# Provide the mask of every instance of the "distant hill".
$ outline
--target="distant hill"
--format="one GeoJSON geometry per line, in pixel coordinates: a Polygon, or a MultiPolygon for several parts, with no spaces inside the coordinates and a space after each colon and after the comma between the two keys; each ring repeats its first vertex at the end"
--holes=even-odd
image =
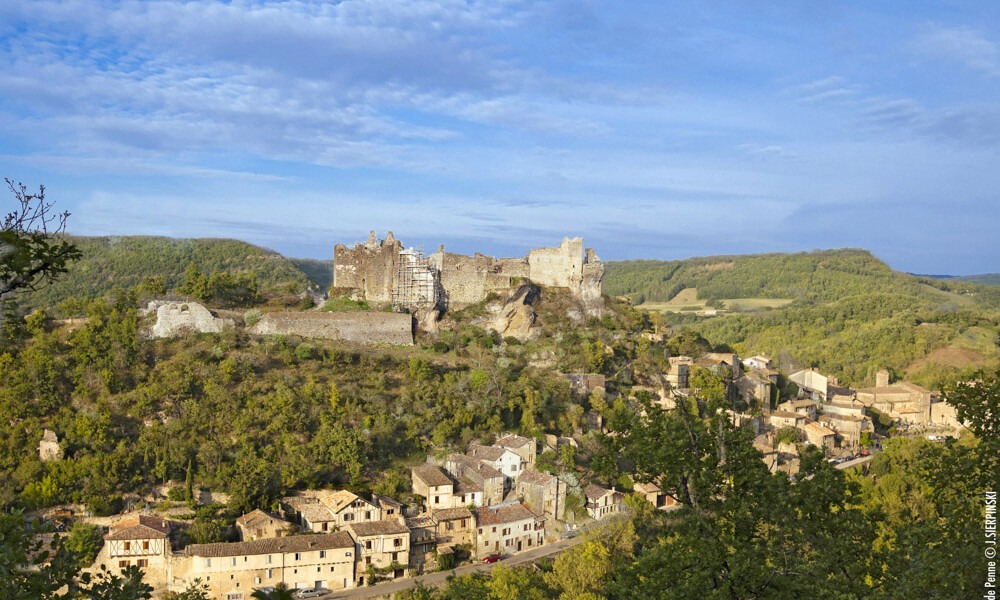
{"type": "Polygon", "coordinates": [[[828,301],[860,293],[904,291],[915,294],[920,293],[920,283],[917,279],[895,271],[865,250],[843,249],[783,254],[702,257],[672,261],[635,260],[608,262],[605,279],[605,291],[611,295],[627,295],[637,304],[645,302],[667,302],[684,289],[696,288],[699,299],[767,298],[828,301]]]}
{"type": "Polygon", "coordinates": [[[967,275],[963,276],[941,275],[922,275],[925,277],[949,281],[961,281],[985,285],[1000,285],[1000,273],[989,273],[987,274],[967,275]]]}
{"type": "Polygon", "coordinates": [[[161,277],[168,291],[182,285],[187,266],[193,262],[204,272],[250,273],[255,277],[262,292],[266,294],[284,294],[299,293],[309,285],[309,279],[292,261],[273,251],[240,241],[227,239],[179,239],[146,236],[90,237],[72,236],[72,240],[82,252],[81,259],[71,264],[68,271],[54,283],[19,299],[22,306],[29,307],[55,306],[69,298],[87,299],[101,296],[116,288],[129,289],[152,277],[161,277]]]}
{"type": "Polygon", "coordinates": [[[290,261],[301,271],[306,275],[311,282],[317,286],[322,291],[327,291],[333,284],[333,260],[305,259],[291,258],[290,261]]]}
{"type": "Polygon", "coordinates": [[[786,372],[814,365],[852,385],[874,384],[874,373],[882,367],[933,388],[972,369],[997,364],[1000,319],[1000,288],[952,279],[945,280],[897,272],[865,250],[846,249],[784,254],[703,257],[674,261],[624,261],[607,263],[605,292],[630,297],[637,305],[657,311],[674,298],[673,307],[695,303],[745,307],[736,312],[712,317],[697,316],[693,311],[661,313],[663,324],[694,329],[715,345],[727,345],[745,357],[762,352],[777,360],[786,372]],[[763,299],[784,299],[786,305],[771,301],[769,309],[763,299]],[[735,299],[754,299],[746,302],[730,302],[735,299]]]}

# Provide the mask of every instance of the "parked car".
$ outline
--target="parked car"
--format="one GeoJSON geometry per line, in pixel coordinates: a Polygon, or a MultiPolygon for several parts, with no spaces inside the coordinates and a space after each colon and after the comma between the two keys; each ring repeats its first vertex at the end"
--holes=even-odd
{"type": "Polygon", "coordinates": [[[495,563],[501,560],[501,555],[497,554],[492,554],[483,558],[482,561],[484,564],[495,563]]]}
{"type": "Polygon", "coordinates": [[[318,597],[327,594],[329,590],[321,588],[306,588],[304,589],[300,589],[297,594],[298,598],[305,598],[318,597]]]}

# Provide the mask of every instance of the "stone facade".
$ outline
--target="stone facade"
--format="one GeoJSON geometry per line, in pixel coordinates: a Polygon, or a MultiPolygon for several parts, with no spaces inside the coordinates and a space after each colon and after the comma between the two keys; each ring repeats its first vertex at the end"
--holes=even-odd
{"type": "Polygon", "coordinates": [[[559,248],[532,248],[524,258],[495,258],[477,253],[471,256],[445,252],[443,247],[425,258],[419,251],[407,249],[389,232],[381,242],[372,231],[366,243],[349,248],[339,243],[334,249],[334,288],[341,290],[354,290],[357,296],[374,303],[390,303],[411,308],[430,306],[441,308],[459,308],[482,301],[492,292],[508,293],[526,280],[542,285],[568,289],[583,302],[590,312],[599,312],[602,307],[604,265],[592,249],[584,249],[582,238],[564,238],[559,248]]]}
{"type": "Polygon", "coordinates": [[[313,312],[296,313],[290,312],[279,312],[265,313],[257,324],[251,329],[251,333],[263,335],[284,334],[300,335],[304,337],[330,339],[364,343],[384,343],[396,345],[413,345],[412,317],[408,314],[367,311],[333,312],[313,312]]]}

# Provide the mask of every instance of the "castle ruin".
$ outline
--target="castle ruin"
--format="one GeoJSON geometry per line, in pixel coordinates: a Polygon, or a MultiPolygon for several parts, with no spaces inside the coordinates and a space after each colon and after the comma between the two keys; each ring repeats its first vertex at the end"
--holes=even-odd
{"type": "Polygon", "coordinates": [[[526,280],[544,286],[565,288],[582,301],[589,312],[596,313],[602,308],[604,266],[592,248],[584,249],[582,238],[564,238],[559,247],[531,249],[524,258],[496,258],[478,253],[472,256],[445,252],[442,245],[436,253],[425,257],[421,251],[406,247],[389,232],[381,242],[372,230],[367,241],[350,248],[338,243],[334,249],[334,288],[354,291],[361,298],[369,302],[394,305],[409,308],[460,308],[482,301],[492,292],[503,293],[511,291],[526,280]]]}

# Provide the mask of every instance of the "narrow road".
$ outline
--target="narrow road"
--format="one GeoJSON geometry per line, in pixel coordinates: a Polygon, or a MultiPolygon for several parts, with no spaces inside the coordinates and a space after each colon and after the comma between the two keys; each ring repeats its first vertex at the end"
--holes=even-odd
{"type": "Polygon", "coordinates": [[[464,575],[479,572],[488,572],[498,564],[513,565],[518,565],[536,561],[541,558],[552,555],[584,542],[584,535],[579,535],[571,539],[562,539],[552,544],[546,545],[512,555],[497,563],[488,564],[474,563],[446,571],[432,573],[410,578],[400,579],[368,587],[339,591],[323,596],[323,600],[332,599],[390,598],[393,594],[414,587],[418,581],[428,587],[439,587],[445,584],[450,575],[464,575]]]}

